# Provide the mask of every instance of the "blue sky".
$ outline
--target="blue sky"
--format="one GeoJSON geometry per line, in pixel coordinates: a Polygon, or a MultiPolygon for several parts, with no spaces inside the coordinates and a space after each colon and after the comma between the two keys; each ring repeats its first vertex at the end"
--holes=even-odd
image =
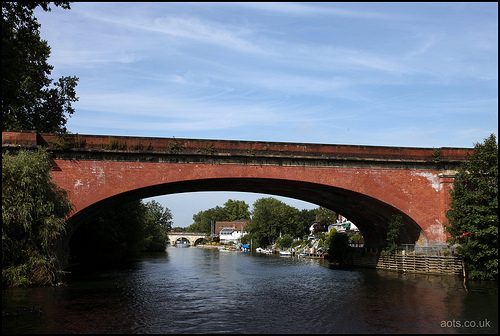
{"type": "MultiPolygon", "coordinates": [[[[80,101],[74,105],[76,111],[67,124],[69,132],[86,134],[244,140],[419,147],[471,147],[493,133],[498,134],[498,3],[492,3],[133,3],[76,2],[69,10],[53,8],[51,12],[36,11],[42,35],[53,49],[49,63],[55,66],[51,77],[74,75],[80,78],[77,90],[80,101]]],[[[246,200],[250,205],[261,195],[215,193],[197,193],[155,198],[173,211],[175,225],[189,226],[193,213],[224,203],[229,198],[246,200]],[[189,210],[183,206],[186,202],[192,206],[189,210]]],[[[315,206],[290,200],[289,204],[301,209],[315,206]]]]}

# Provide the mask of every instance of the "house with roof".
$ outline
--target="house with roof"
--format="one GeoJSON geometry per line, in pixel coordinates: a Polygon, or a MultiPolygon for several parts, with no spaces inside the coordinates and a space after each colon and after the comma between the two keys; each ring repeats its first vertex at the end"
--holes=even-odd
{"type": "Polygon", "coordinates": [[[234,243],[238,242],[245,233],[245,228],[249,221],[247,220],[238,220],[234,221],[219,221],[215,223],[215,227],[214,232],[218,236],[221,243],[235,242],[234,243]]]}
{"type": "Polygon", "coordinates": [[[346,218],[339,214],[336,223],[332,224],[328,226],[328,231],[326,232],[330,232],[332,228],[334,228],[339,232],[344,232],[348,231],[355,232],[359,232],[359,230],[356,226],[356,225],[346,218]]]}

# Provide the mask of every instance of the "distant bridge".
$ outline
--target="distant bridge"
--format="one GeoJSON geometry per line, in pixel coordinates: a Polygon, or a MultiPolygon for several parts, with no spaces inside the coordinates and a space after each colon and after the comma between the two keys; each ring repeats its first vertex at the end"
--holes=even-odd
{"type": "Polygon", "coordinates": [[[170,246],[174,246],[177,240],[184,238],[188,240],[190,245],[194,246],[197,241],[208,237],[207,234],[203,233],[182,232],[181,232],[169,232],[168,235],[170,243],[170,246]]]}
{"type": "Polygon", "coordinates": [[[54,183],[67,191],[76,209],[68,219],[70,227],[63,243],[67,245],[72,234],[86,219],[107,208],[130,201],[163,195],[199,191],[229,191],[252,192],[289,197],[306,201],[328,208],[347,217],[359,228],[365,239],[365,246],[376,247],[385,245],[388,225],[393,215],[402,215],[404,226],[398,240],[398,244],[446,244],[446,234],[443,229],[450,203],[450,195],[457,167],[466,159],[466,154],[474,152],[472,148],[425,148],[245,141],[136,137],[73,134],[64,136],[26,131],[15,132],[3,131],[2,136],[2,150],[44,147],[50,152],[52,160],[52,178],[54,183]]]}

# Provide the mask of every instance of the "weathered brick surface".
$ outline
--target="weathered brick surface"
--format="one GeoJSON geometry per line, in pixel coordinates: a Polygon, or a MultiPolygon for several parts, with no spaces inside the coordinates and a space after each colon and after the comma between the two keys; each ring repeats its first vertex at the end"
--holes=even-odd
{"type": "Polygon", "coordinates": [[[37,146],[37,132],[33,131],[23,131],[17,132],[2,131],[2,144],[22,145],[27,146],[37,146]]]}
{"type": "MultiPolygon", "coordinates": [[[[406,228],[403,243],[413,243],[418,239],[431,242],[444,242],[446,238],[442,226],[446,221],[445,212],[449,207],[449,192],[453,184],[453,169],[471,149],[457,148],[440,148],[437,162],[435,149],[418,148],[354,146],[209,140],[119,137],[94,136],[79,136],[79,148],[62,151],[54,150],[53,182],[68,191],[76,209],[73,215],[75,222],[107,206],[124,201],[178,192],[215,190],[224,191],[251,191],[298,198],[331,208],[351,219],[362,231],[368,243],[379,244],[385,239],[386,226],[392,214],[403,214],[406,228]],[[110,141],[124,144],[121,149],[110,149],[110,141]]],[[[8,134],[2,133],[4,147],[14,138],[19,145],[21,139],[33,139],[32,134],[8,134]]],[[[37,140],[37,144],[52,147],[54,135],[40,134],[37,140]]]]}

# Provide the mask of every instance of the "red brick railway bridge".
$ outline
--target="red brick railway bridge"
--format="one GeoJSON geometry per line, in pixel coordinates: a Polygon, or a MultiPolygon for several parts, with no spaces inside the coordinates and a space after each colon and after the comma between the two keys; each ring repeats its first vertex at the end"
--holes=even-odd
{"type": "Polygon", "coordinates": [[[289,197],[306,201],[334,210],[353,221],[363,234],[367,246],[379,247],[385,244],[387,225],[392,215],[399,214],[403,216],[404,228],[399,244],[444,244],[446,236],[443,230],[456,168],[465,158],[466,152],[472,152],[471,148],[420,148],[240,141],[108,136],[96,135],[69,135],[63,136],[23,131],[19,132],[2,132],[2,149],[45,147],[52,153],[53,167],[52,175],[54,183],[68,191],[75,208],[69,219],[72,229],[67,239],[85,219],[108,207],[134,200],[168,194],[202,191],[233,191],[262,193],[289,197]]]}

